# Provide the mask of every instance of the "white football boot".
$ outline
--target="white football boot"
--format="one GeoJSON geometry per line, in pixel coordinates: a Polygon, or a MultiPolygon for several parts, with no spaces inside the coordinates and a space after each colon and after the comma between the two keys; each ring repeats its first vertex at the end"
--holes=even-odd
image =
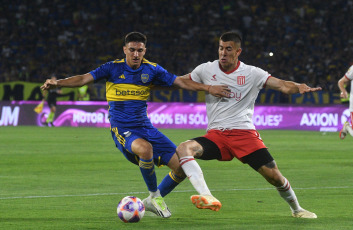
{"type": "Polygon", "coordinates": [[[171,215],[171,213],[169,209],[164,201],[163,197],[159,196],[159,197],[152,198],[151,195],[143,200],[143,203],[145,207],[145,210],[148,211],[155,213],[155,214],[164,218],[169,218],[171,215]]]}
{"type": "Polygon", "coordinates": [[[343,127],[339,133],[340,140],[341,138],[342,140],[346,137],[348,130],[347,131],[347,126],[349,126],[349,123],[347,122],[345,122],[343,126],[343,127]]]}
{"type": "Polygon", "coordinates": [[[313,219],[317,218],[317,215],[316,214],[311,212],[304,209],[299,210],[301,211],[292,212],[292,216],[298,218],[304,218],[313,219]]]}

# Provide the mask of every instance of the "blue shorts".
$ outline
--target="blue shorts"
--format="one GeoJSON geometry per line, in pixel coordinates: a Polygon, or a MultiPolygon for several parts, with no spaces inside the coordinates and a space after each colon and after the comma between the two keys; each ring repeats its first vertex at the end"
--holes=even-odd
{"type": "Polygon", "coordinates": [[[158,130],[152,126],[152,127],[123,128],[111,127],[111,134],[116,146],[124,155],[129,161],[137,165],[139,164],[139,158],[136,154],[132,153],[131,146],[132,142],[137,139],[141,138],[147,141],[152,145],[153,149],[153,157],[155,165],[159,166],[163,165],[167,165],[172,157],[176,151],[176,145],[168,138],[158,130]]]}

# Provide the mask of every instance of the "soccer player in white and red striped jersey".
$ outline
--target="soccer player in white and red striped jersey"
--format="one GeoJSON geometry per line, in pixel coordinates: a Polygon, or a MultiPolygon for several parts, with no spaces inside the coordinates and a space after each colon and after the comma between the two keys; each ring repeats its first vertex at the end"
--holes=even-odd
{"type": "Polygon", "coordinates": [[[206,93],[206,104],[208,120],[209,121],[206,135],[181,143],[177,148],[177,152],[182,168],[192,184],[199,194],[191,197],[191,201],[198,208],[218,211],[222,205],[211,193],[204,179],[202,171],[195,158],[206,160],[216,159],[220,161],[231,161],[234,157],[249,165],[258,172],[271,184],[276,187],[281,197],[289,204],[293,217],[306,218],[317,218],[316,214],[303,209],[299,204],[296,196],[288,181],[280,172],[274,160],[268,151],[252,121],[252,116],[254,112],[254,104],[259,92],[263,88],[270,88],[288,94],[311,92],[321,90],[321,88],[312,88],[304,84],[281,80],[272,76],[267,72],[259,68],[249,65],[237,60],[242,51],[241,46],[241,38],[236,32],[226,32],[220,37],[219,46],[219,60],[202,64],[193,70],[189,77],[194,81],[209,85],[223,84],[229,86],[231,98],[218,98],[206,93]]]}
{"type": "Polygon", "coordinates": [[[338,81],[338,86],[341,91],[340,96],[342,98],[343,98],[347,99],[348,97],[349,96],[349,102],[350,120],[350,124],[349,122],[345,122],[342,129],[339,134],[340,139],[344,139],[348,132],[352,137],[353,135],[353,131],[352,127],[353,123],[353,64],[348,70],[344,76],[338,81]],[[351,83],[351,85],[350,96],[345,88],[345,84],[346,86],[350,81],[351,83]]]}

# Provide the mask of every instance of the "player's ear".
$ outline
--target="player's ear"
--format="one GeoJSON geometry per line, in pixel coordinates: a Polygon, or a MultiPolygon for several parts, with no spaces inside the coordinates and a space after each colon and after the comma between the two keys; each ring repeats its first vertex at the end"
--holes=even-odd
{"type": "Polygon", "coordinates": [[[241,54],[242,50],[240,47],[237,49],[237,55],[239,56],[241,54]]]}

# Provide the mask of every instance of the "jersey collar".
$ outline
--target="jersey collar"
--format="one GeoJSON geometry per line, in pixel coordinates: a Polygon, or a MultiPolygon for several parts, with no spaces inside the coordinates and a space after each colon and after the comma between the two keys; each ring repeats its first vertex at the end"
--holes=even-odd
{"type": "Polygon", "coordinates": [[[224,70],[220,64],[219,65],[219,69],[220,67],[221,71],[227,74],[231,74],[232,73],[238,69],[240,65],[240,61],[238,59],[238,62],[236,66],[233,70],[228,71],[228,72],[224,70]]]}

